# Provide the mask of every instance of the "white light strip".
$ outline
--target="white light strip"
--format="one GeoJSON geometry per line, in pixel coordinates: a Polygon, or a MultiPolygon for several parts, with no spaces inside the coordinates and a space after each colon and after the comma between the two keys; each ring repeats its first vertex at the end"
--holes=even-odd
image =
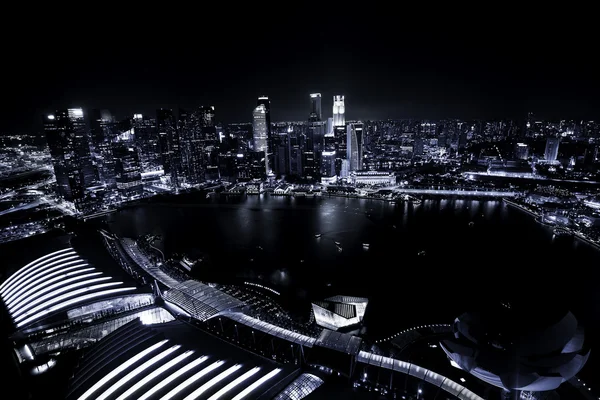
{"type": "MultiPolygon", "coordinates": [[[[48,282],[54,282],[57,277],[60,278],[60,275],[72,270],[90,265],[80,260],[73,262],[78,264],[70,267],[64,268],[46,275],[43,274],[39,276],[37,281],[33,282],[21,291],[18,295],[31,293],[48,284],[48,282]],[[51,280],[49,280],[50,277],[54,278],[51,280]]],[[[10,301],[5,301],[5,304],[10,304],[17,300],[14,298],[10,301]]],[[[72,264],[72,262],[66,264],[72,264]]],[[[92,266],[91,269],[95,269],[92,266]]],[[[72,273],[78,273],[77,271],[72,273]]]]}
{"type": "Polygon", "coordinates": [[[110,295],[126,291],[136,290],[136,287],[127,287],[123,288],[111,289],[78,297],[64,302],[54,306],[30,317],[18,323],[17,324],[17,329],[37,319],[41,318],[46,315],[61,309],[70,305],[79,303],[88,300],[106,295],[110,295]]]}
{"type": "Polygon", "coordinates": [[[122,364],[106,375],[101,379],[93,385],[82,395],[77,400],[84,400],[88,398],[99,389],[119,374],[140,360],[144,357],[160,347],[165,344],[169,340],[163,340],[144,350],[131,358],[122,364]]]}
{"type": "MultiPolygon", "coordinates": [[[[57,289],[38,298],[33,301],[29,302],[23,306],[18,308],[13,314],[13,319],[21,315],[35,306],[39,304],[44,301],[51,299],[55,302],[54,300],[63,296],[55,297],[62,293],[71,291],[76,288],[87,285],[112,279],[112,277],[97,277],[99,278],[87,279],[80,282],[76,282],[71,284],[57,289]]],[[[77,279],[73,278],[66,280],[69,281],[80,279],[80,277],[76,277],[77,279]]],[[[102,274],[100,273],[94,273],[97,274],[102,274]]],[[[87,274],[90,275],[95,275],[93,274],[87,274]]],[[[72,293],[67,293],[70,295],[72,293]]]]}
{"type": "Polygon", "coordinates": [[[260,369],[260,367],[255,367],[242,375],[221,389],[207,400],[217,400],[225,394],[234,388],[238,385],[257,373],[260,369]]]}
{"type": "Polygon", "coordinates": [[[282,370],[278,368],[279,369],[275,369],[259,379],[243,390],[237,395],[230,400],[241,400],[264,383],[272,378],[282,370]]]}
{"type": "Polygon", "coordinates": [[[43,270],[39,271],[38,269],[32,271],[24,276],[17,282],[12,283],[7,291],[3,294],[3,298],[7,300],[11,298],[24,286],[36,278],[40,276],[40,274],[44,274],[53,270],[58,269],[55,267],[47,269],[49,267],[59,264],[63,263],[70,260],[79,261],[84,261],[77,255],[73,255],[66,257],[60,257],[60,259],[44,266],[43,270]]]}
{"type": "Polygon", "coordinates": [[[139,400],[146,400],[178,378],[185,373],[190,370],[194,368],[208,359],[208,356],[202,356],[188,364],[184,366],[160,382],[152,388],[139,398],[139,400]]]}
{"type": "MultiPolygon", "coordinates": [[[[109,282],[101,284],[89,286],[69,292],[53,298],[41,304],[14,318],[15,322],[18,322],[24,318],[30,315],[46,308],[54,304],[62,301],[74,296],[99,289],[112,286],[116,286],[121,284],[124,282],[109,282]]],[[[90,281],[95,281],[95,279],[89,281],[91,282],[83,282],[86,283],[94,283],[90,281]]]]}
{"type": "Polygon", "coordinates": [[[4,282],[0,286],[0,294],[3,294],[5,289],[7,285],[9,285],[27,271],[32,265],[39,263],[47,258],[57,254],[62,253],[66,251],[72,250],[72,248],[68,248],[66,249],[60,250],[46,255],[37,259],[33,261],[21,268],[17,271],[4,282]]]}
{"type": "Polygon", "coordinates": [[[77,256],[75,260],[60,264],[51,268],[41,271],[37,274],[29,278],[25,281],[17,285],[19,286],[14,288],[17,290],[12,291],[10,295],[8,293],[4,298],[5,302],[13,301],[14,298],[20,294],[22,294],[24,291],[33,287],[38,283],[42,281],[51,272],[66,266],[74,264],[85,264],[84,260],[80,259],[77,256]]]}
{"type": "Polygon", "coordinates": [[[68,260],[81,259],[75,252],[69,252],[64,254],[59,255],[46,260],[40,264],[37,264],[27,272],[23,274],[17,279],[13,282],[8,285],[5,292],[3,293],[3,297],[9,298],[20,286],[28,281],[33,277],[37,276],[40,272],[49,267],[68,260]],[[51,261],[54,262],[47,263],[51,261]]]}
{"type": "Polygon", "coordinates": [[[240,363],[229,368],[215,377],[210,380],[187,396],[184,400],[194,400],[201,396],[205,392],[221,381],[241,368],[242,366],[240,363]]]}
{"type": "Polygon", "coordinates": [[[130,372],[107,389],[106,391],[96,398],[96,400],[104,400],[110,396],[125,385],[132,379],[161,360],[180,348],[180,345],[175,345],[150,359],[130,372]]]}
{"type": "Polygon", "coordinates": [[[185,352],[158,368],[138,382],[118,397],[116,400],[124,400],[128,397],[132,395],[138,390],[145,385],[162,374],[169,369],[178,364],[185,359],[190,356],[195,352],[191,350],[185,352]]]}
{"type": "Polygon", "coordinates": [[[186,389],[189,386],[193,384],[202,377],[207,374],[223,365],[225,361],[217,361],[193,375],[189,378],[177,386],[159,400],[168,400],[178,395],[181,391],[186,389]]]}
{"type": "MultiPolygon", "coordinates": [[[[79,278],[91,276],[101,275],[103,273],[99,272],[92,273],[81,275],[77,275],[87,272],[95,270],[94,266],[89,268],[85,268],[70,272],[62,274],[44,282],[42,286],[37,286],[29,290],[25,293],[20,296],[20,300],[15,299],[16,303],[12,306],[8,306],[9,311],[14,309],[18,307],[28,299],[34,292],[36,297],[63,284],[72,281],[68,279],[64,280],[61,279],[76,275],[79,278]],[[57,281],[61,281],[54,285],[47,286],[57,281]]],[[[69,267],[68,269],[80,268],[79,266],[74,267],[69,267]]]]}

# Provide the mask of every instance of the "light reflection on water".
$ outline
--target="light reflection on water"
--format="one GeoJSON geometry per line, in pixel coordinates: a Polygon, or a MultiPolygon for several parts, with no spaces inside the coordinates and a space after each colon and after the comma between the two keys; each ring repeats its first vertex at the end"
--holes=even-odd
{"type": "Polygon", "coordinates": [[[395,296],[401,291],[405,296],[422,295],[423,287],[435,294],[452,291],[452,296],[463,295],[474,296],[475,292],[514,290],[533,281],[538,285],[562,285],[579,279],[576,266],[598,256],[596,251],[575,241],[552,241],[552,231],[535,223],[528,215],[507,207],[503,202],[453,199],[425,200],[419,205],[400,202],[394,205],[382,201],[341,198],[296,199],[286,197],[252,196],[236,201],[231,200],[201,204],[153,206],[141,206],[124,210],[107,217],[112,230],[119,235],[133,237],[148,233],[160,234],[163,238],[160,245],[166,253],[187,253],[198,251],[208,254],[213,264],[210,270],[199,271],[200,275],[212,279],[239,277],[257,280],[260,275],[264,284],[286,287],[321,288],[330,283],[345,294],[395,296]],[[570,259],[570,273],[563,277],[547,273],[547,266],[561,259],[570,259]],[[426,250],[426,257],[416,255],[421,250],[426,250]],[[367,252],[363,247],[363,243],[371,244],[367,252]],[[335,243],[341,242],[341,251],[335,243]]]}

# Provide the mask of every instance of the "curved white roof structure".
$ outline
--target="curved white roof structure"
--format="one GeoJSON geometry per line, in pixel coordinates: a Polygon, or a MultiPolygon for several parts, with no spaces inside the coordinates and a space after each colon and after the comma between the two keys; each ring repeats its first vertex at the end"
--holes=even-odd
{"type": "Polygon", "coordinates": [[[0,295],[17,328],[22,328],[36,323],[55,312],[66,311],[74,306],[78,306],[92,300],[98,300],[120,294],[124,294],[135,290],[135,287],[125,287],[124,283],[106,275],[92,266],[85,260],[72,248],[65,248],[34,260],[20,269],[6,280],[0,287],[0,295]]]}
{"type": "Polygon", "coordinates": [[[190,349],[137,322],[134,321],[106,337],[85,355],[71,382],[67,400],[112,399],[120,400],[131,399],[145,400],[150,399],[171,399],[250,400],[260,397],[283,377],[282,369],[271,363],[262,363],[250,360],[238,362],[211,354],[201,354],[199,350],[190,349]]]}

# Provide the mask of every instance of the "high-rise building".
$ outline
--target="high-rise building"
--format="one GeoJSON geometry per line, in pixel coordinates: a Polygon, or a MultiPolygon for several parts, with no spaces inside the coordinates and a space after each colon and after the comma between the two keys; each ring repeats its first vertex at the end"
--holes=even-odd
{"type": "Polygon", "coordinates": [[[544,157],[547,162],[552,163],[556,161],[557,160],[560,141],[560,138],[551,137],[547,138],[546,142],[545,153],[545,157],[544,157]]]}
{"type": "Polygon", "coordinates": [[[149,172],[163,169],[162,157],[159,140],[159,136],[156,127],[156,123],[155,119],[147,117],[141,114],[134,114],[132,125],[135,137],[136,145],[139,150],[140,161],[142,172],[149,172]]]}
{"type": "Polygon", "coordinates": [[[289,162],[289,166],[288,170],[291,175],[301,176],[303,172],[302,157],[302,153],[303,148],[302,137],[295,132],[288,132],[288,149],[289,153],[288,158],[289,162]]]}
{"type": "Polygon", "coordinates": [[[267,120],[268,112],[264,104],[260,104],[253,110],[253,130],[254,152],[263,152],[265,160],[265,174],[269,174],[268,149],[268,127],[267,129],[268,122],[267,120]]]}
{"type": "Polygon", "coordinates": [[[525,143],[519,143],[521,142],[515,144],[515,158],[519,160],[527,160],[529,156],[529,148],[527,144],[525,143]]]}
{"type": "Polygon", "coordinates": [[[170,174],[171,178],[172,186],[179,187],[179,177],[181,170],[181,157],[179,139],[175,118],[171,109],[157,109],[156,125],[157,129],[162,163],[165,174],[170,174]]]}
{"type": "Polygon", "coordinates": [[[356,171],[362,169],[363,147],[363,123],[352,123],[347,125],[347,150],[347,159],[349,163],[349,171],[356,171]]]}
{"type": "Polygon", "coordinates": [[[143,194],[143,187],[141,175],[141,169],[137,151],[134,147],[132,142],[118,142],[113,143],[113,152],[115,160],[115,176],[117,189],[122,200],[130,200],[138,198],[143,194]]]}
{"type": "Polygon", "coordinates": [[[332,177],[336,175],[336,167],[335,169],[336,161],[336,151],[328,151],[326,150],[321,153],[321,175],[324,177],[332,177]]]}
{"type": "Polygon", "coordinates": [[[333,119],[332,117],[328,117],[326,121],[325,135],[333,135],[334,130],[333,119]]]}
{"type": "Polygon", "coordinates": [[[333,126],[345,126],[345,104],[344,95],[335,95],[333,98],[333,126]]]}
{"type": "Polygon", "coordinates": [[[271,108],[270,106],[271,104],[268,96],[263,95],[257,98],[257,106],[264,106],[265,114],[266,135],[267,139],[266,142],[265,157],[266,173],[268,174],[272,172],[274,147],[272,131],[271,118],[271,108]]]}
{"type": "Polygon", "coordinates": [[[91,111],[89,120],[93,149],[93,159],[97,169],[99,182],[104,185],[109,189],[116,189],[115,172],[115,161],[113,155],[112,142],[117,134],[115,123],[110,113],[106,110],[101,110],[95,109],[91,111]]]}
{"type": "Polygon", "coordinates": [[[313,122],[320,121],[322,120],[321,101],[321,94],[319,93],[314,93],[310,94],[310,108],[309,121],[313,122]]]}
{"type": "Polygon", "coordinates": [[[88,137],[82,108],[56,111],[55,114],[44,117],[44,130],[48,144],[56,177],[58,194],[66,200],[73,201],[76,207],[80,209],[85,193],[85,188],[93,182],[94,176],[88,137]]]}
{"type": "Polygon", "coordinates": [[[200,129],[200,114],[186,111],[180,108],[177,126],[179,137],[179,142],[181,154],[182,171],[187,183],[194,184],[202,182],[204,178],[203,151],[203,146],[202,135],[200,129]]]}

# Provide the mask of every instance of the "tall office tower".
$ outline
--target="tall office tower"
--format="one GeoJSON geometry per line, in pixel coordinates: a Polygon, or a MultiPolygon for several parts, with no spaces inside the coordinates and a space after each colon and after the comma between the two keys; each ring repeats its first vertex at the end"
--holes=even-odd
{"type": "Polygon", "coordinates": [[[52,160],[56,178],[58,194],[65,199],[73,202],[79,210],[82,205],[86,186],[90,184],[93,179],[93,173],[90,178],[90,170],[93,172],[89,144],[82,108],[56,111],[54,115],[49,115],[44,118],[44,129],[52,160]]]}
{"type": "Polygon", "coordinates": [[[204,179],[203,146],[201,127],[201,114],[190,112],[180,109],[178,123],[177,123],[181,156],[182,174],[181,181],[184,176],[187,183],[194,184],[201,183],[204,179]]]}
{"type": "Polygon", "coordinates": [[[268,112],[264,104],[261,104],[256,107],[253,112],[253,131],[254,151],[263,153],[265,169],[265,174],[269,174],[270,170],[268,154],[269,154],[268,147],[268,122],[267,120],[268,112]]]}
{"type": "Polygon", "coordinates": [[[165,174],[170,174],[171,178],[171,184],[175,187],[179,187],[179,177],[181,170],[181,157],[178,133],[176,127],[176,122],[171,109],[157,109],[156,124],[163,167],[165,174]]]}
{"type": "Polygon", "coordinates": [[[328,117],[326,123],[326,129],[325,134],[328,135],[333,135],[334,130],[333,119],[332,117],[328,117]]]}
{"type": "Polygon", "coordinates": [[[158,133],[156,129],[156,123],[155,119],[146,117],[141,114],[134,114],[132,122],[132,126],[135,134],[135,139],[136,145],[139,150],[140,161],[142,172],[149,172],[159,170],[163,168],[158,133]]]}
{"type": "Polygon", "coordinates": [[[273,162],[273,141],[271,120],[271,116],[270,112],[271,110],[270,105],[270,101],[268,96],[263,95],[263,96],[258,97],[257,106],[261,106],[261,105],[265,107],[265,117],[267,137],[267,146],[265,152],[265,156],[266,172],[267,174],[271,173],[273,162]]]}
{"type": "Polygon", "coordinates": [[[345,104],[344,95],[335,95],[333,98],[333,126],[345,126],[345,104]]]}
{"type": "Polygon", "coordinates": [[[422,137],[417,137],[414,139],[413,146],[413,156],[419,156],[423,155],[424,151],[424,141],[422,137]]]}
{"type": "Polygon", "coordinates": [[[215,106],[201,106],[198,110],[200,125],[201,139],[203,140],[202,147],[202,160],[204,167],[204,179],[212,180],[219,179],[219,163],[218,159],[220,139],[215,121],[215,106]]]}
{"type": "Polygon", "coordinates": [[[545,153],[545,160],[550,163],[554,163],[557,159],[560,141],[560,139],[559,138],[551,137],[552,138],[547,138],[546,142],[545,153]]]}
{"type": "Polygon", "coordinates": [[[335,167],[336,163],[336,151],[328,151],[326,150],[321,153],[321,175],[324,177],[332,177],[336,175],[336,171],[335,167]]]}
{"type": "Polygon", "coordinates": [[[111,115],[108,111],[93,109],[90,114],[90,130],[92,138],[93,158],[98,174],[99,182],[104,185],[109,189],[116,189],[115,172],[115,163],[113,155],[112,142],[117,134],[116,127],[111,115]]]}
{"type": "Polygon", "coordinates": [[[518,142],[520,143],[516,143],[514,153],[515,151],[515,158],[519,160],[527,160],[529,156],[529,147],[526,143],[522,143],[518,142]]]}
{"type": "Polygon", "coordinates": [[[349,163],[349,171],[356,171],[362,169],[363,143],[363,123],[352,123],[347,125],[347,159],[349,163]]]}
{"type": "Polygon", "coordinates": [[[289,171],[290,175],[301,176],[303,172],[302,161],[302,155],[303,145],[301,136],[295,132],[288,132],[288,149],[289,171]]]}
{"type": "Polygon", "coordinates": [[[334,126],[334,136],[336,155],[336,175],[341,176],[342,168],[342,160],[347,160],[347,132],[346,134],[347,126],[334,126]]]}
{"type": "Polygon", "coordinates": [[[319,93],[314,93],[310,94],[310,109],[309,120],[310,122],[321,121],[322,119],[321,104],[321,94],[319,93]]]}
{"type": "Polygon", "coordinates": [[[143,192],[143,187],[141,175],[141,169],[138,154],[132,141],[117,141],[113,143],[113,152],[115,160],[115,172],[116,186],[119,194],[122,200],[132,200],[140,197],[143,192]]]}
{"type": "Polygon", "coordinates": [[[289,175],[289,166],[288,137],[288,133],[283,132],[275,136],[274,140],[275,146],[275,155],[274,159],[275,169],[276,173],[280,175],[289,175]]]}

